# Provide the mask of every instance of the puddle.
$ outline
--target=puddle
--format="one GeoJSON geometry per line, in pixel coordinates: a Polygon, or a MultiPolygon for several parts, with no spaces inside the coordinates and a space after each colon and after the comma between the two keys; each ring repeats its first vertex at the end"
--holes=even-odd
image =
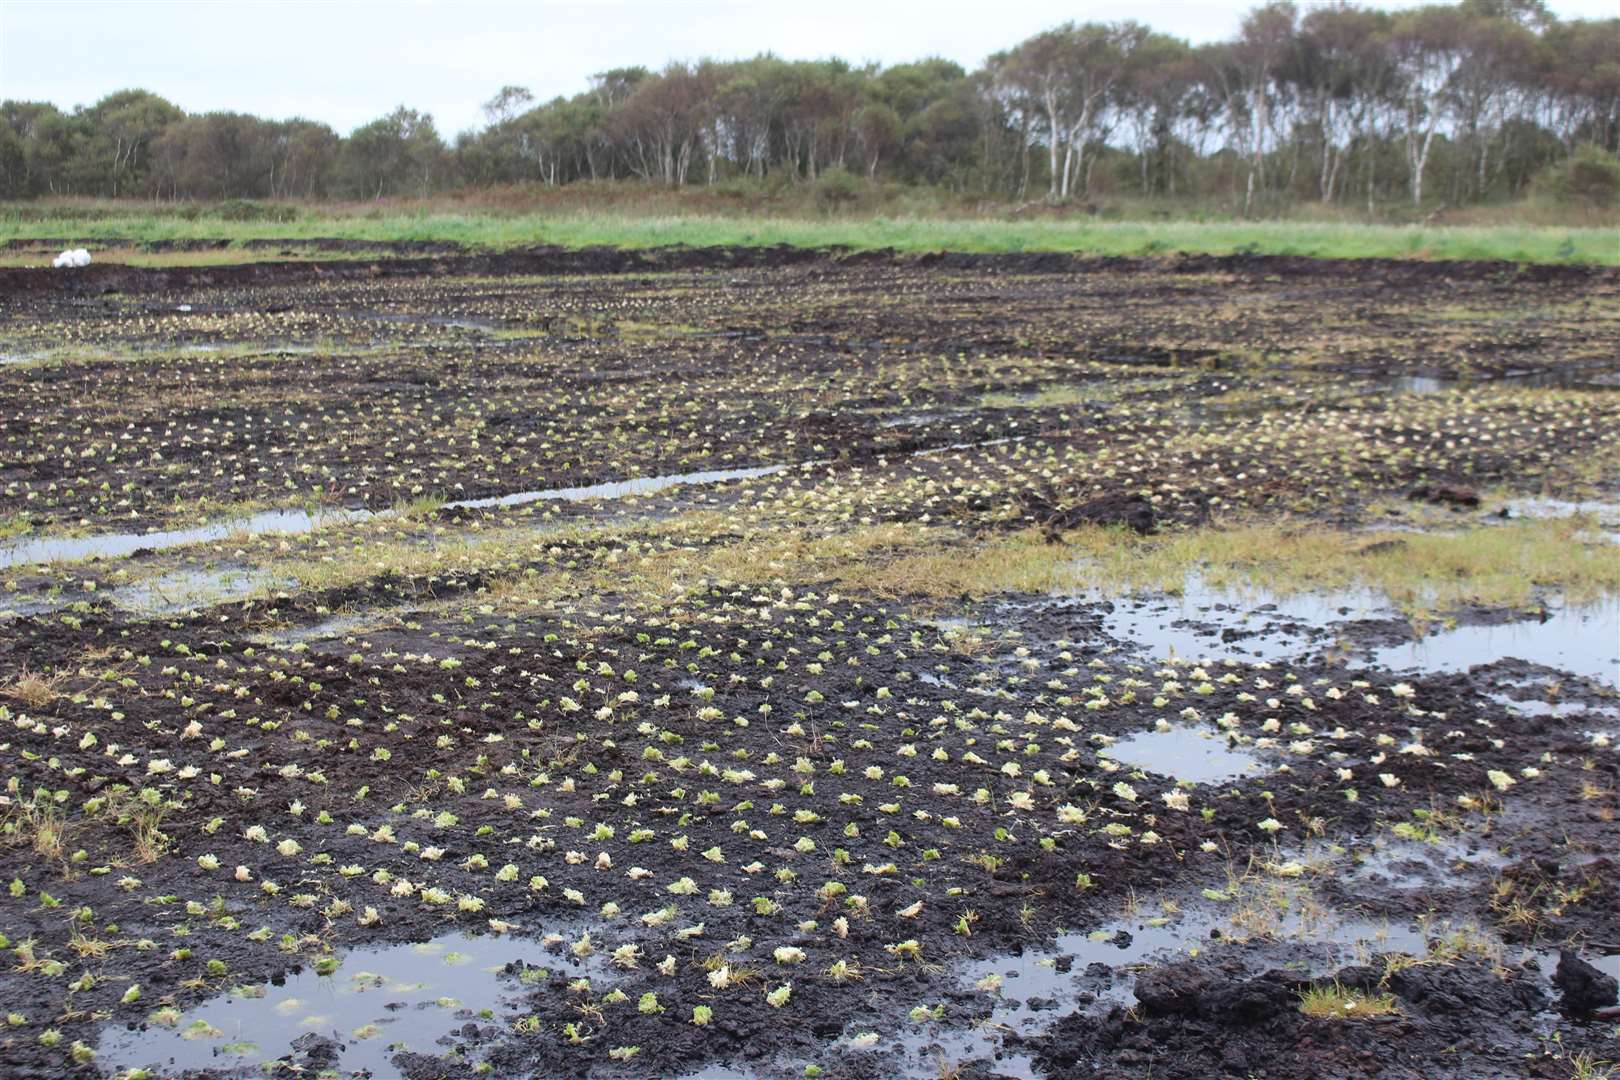
{"type": "MultiPolygon", "coordinates": [[[[48,562],[74,562],[97,558],[122,558],[142,550],[156,551],[223,539],[238,534],[303,534],[329,525],[352,523],[393,516],[391,510],[325,509],[316,511],[275,510],[193,528],[143,533],[114,533],[75,537],[51,537],[27,538],[0,545],[0,569],[48,562]]],[[[577,501],[593,499],[615,499],[653,493],[677,487],[759,478],[824,463],[816,461],[634,478],[578,487],[546,489],[447,502],[445,509],[478,509],[516,506],[544,500],[577,501]]],[[[917,451],[913,456],[921,457],[958,450],[1020,442],[1022,436],[917,451]]]]}
{"type": "Polygon", "coordinates": [[[1597,530],[1595,535],[1587,533],[1578,534],[1578,538],[1620,544],[1620,503],[1605,501],[1574,501],[1545,498],[1526,498],[1506,501],[1496,516],[1511,519],[1536,518],[1561,518],[1579,515],[1590,516],[1596,520],[1597,530]]]}
{"type": "Polygon", "coordinates": [[[1511,518],[1542,518],[1565,517],[1583,514],[1595,516],[1605,525],[1613,524],[1620,525],[1620,503],[1600,500],[1565,500],[1539,497],[1507,500],[1503,505],[1504,516],[1511,518]]]}
{"type": "MultiPolygon", "coordinates": [[[[1247,939],[1249,952],[1235,954],[1251,976],[1283,965],[1314,978],[1385,953],[1427,956],[1432,946],[1462,935],[1469,940],[1483,938],[1501,947],[1504,964],[1539,958],[1543,980],[1551,980],[1558,954],[1507,945],[1472,920],[1379,918],[1325,904],[1309,890],[1267,883],[1233,896],[1224,882],[1178,909],[1166,902],[1159,917],[1137,915],[1109,922],[1092,931],[1060,934],[1049,946],[963,961],[952,968],[960,989],[984,1003],[972,1011],[989,1010],[971,1029],[934,1027],[921,1035],[913,1028],[880,1040],[875,1050],[901,1050],[907,1066],[896,1073],[909,1077],[937,1076],[937,1052],[952,1062],[995,1059],[989,1075],[1037,1077],[1028,1057],[1000,1050],[1005,1036],[1033,1037],[1049,1033],[1061,1018],[1134,1001],[1135,967],[1166,963],[1198,954],[1216,955],[1247,939]]],[[[1423,884],[1446,881],[1455,862],[1465,860],[1484,874],[1507,861],[1496,851],[1465,836],[1434,844],[1397,843],[1368,853],[1353,873],[1412,869],[1423,884]]],[[[1620,975],[1620,956],[1588,955],[1584,958],[1610,974],[1620,975]]],[[[1401,888],[1402,880],[1383,882],[1401,888]]]]}
{"type": "Polygon", "coordinates": [[[1488,381],[1506,383],[1511,385],[1543,388],[1587,390],[1599,390],[1612,389],[1620,385],[1620,374],[1606,367],[1597,366],[1577,367],[1572,366],[1559,370],[1509,370],[1488,381]]]}
{"type": "MultiPolygon", "coordinates": [[[[1534,960],[1546,984],[1543,988],[1551,1000],[1558,1001],[1562,991],[1553,986],[1551,981],[1556,972],[1561,958],[1558,946],[1547,948],[1537,948],[1526,950],[1529,958],[1534,960]]],[[[1577,948],[1578,957],[1609,977],[1620,981],[1620,953],[1605,954],[1592,948],[1577,948]]],[[[1583,1075],[1578,1071],[1571,1074],[1573,1080],[1583,1075]]],[[[1560,1018],[1557,1013],[1552,1013],[1551,1017],[1555,1022],[1560,1018]]],[[[1595,1076],[1602,1077],[1601,1071],[1595,1076]]]]}
{"type": "Polygon", "coordinates": [[[1513,697],[1506,694],[1490,694],[1490,699],[1506,707],[1524,715],[1539,717],[1565,718],[1590,713],[1615,714],[1617,707],[1612,705],[1599,705],[1591,702],[1573,701],[1555,701],[1533,698],[1528,699],[1513,697]]]}
{"type": "Polygon", "coordinates": [[[1572,366],[1561,369],[1512,369],[1493,375],[1482,374],[1466,377],[1427,374],[1391,375],[1376,378],[1378,383],[1396,392],[1422,395],[1438,393],[1455,388],[1475,388],[1497,384],[1542,388],[1586,390],[1602,390],[1620,387],[1620,373],[1607,366],[1572,366]]]}
{"type": "Polygon", "coordinates": [[[295,582],[260,571],[238,567],[212,571],[180,570],[149,580],[111,590],[106,594],[114,603],[133,612],[149,615],[173,613],[245,599],[272,588],[293,586],[295,582]]]}
{"type": "Polygon", "coordinates": [[[358,631],[374,629],[387,618],[374,612],[366,614],[336,616],[307,627],[291,627],[259,633],[250,636],[249,640],[257,644],[293,644],[339,638],[358,631]]]}
{"type": "Polygon", "coordinates": [[[889,429],[903,427],[926,427],[942,421],[952,420],[965,415],[972,415],[973,409],[955,409],[957,410],[904,413],[881,420],[877,426],[882,429],[889,429]]]}
{"type": "Polygon", "coordinates": [[[988,1060],[992,1062],[988,1075],[1000,1080],[1036,1080],[1049,1074],[1044,1070],[1038,1069],[1034,1055],[1008,1051],[999,1046],[999,1036],[989,1029],[997,1022],[990,1020],[971,1030],[950,1029],[921,1034],[907,1033],[899,1038],[904,1064],[899,1074],[909,1080],[924,1080],[957,1074],[946,1071],[950,1065],[968,1060],[988,1060]]]}
{"type": "Polygon", "coordinates": [[[428,325],[441,327],[471,330],[488,333],[501,329],[501,324],[492,319],[486,319],[467,316],[441,316],[421,314],[360,310],[332,312],[339,317],[367,321],[378,321],[387,323],[428,325]]]}
{"type": "Polygon", "coordinates": [[[1401,840],[1379,841],[1354,856],[1352,865],[1345,871],[1343,879],[1347,884],[1365,884],[1396,891],[1457,888],[1463,884],[1463,877],[1470,870],[1488,871],[1505,865],[1510,861],[1498,851],[1482,844],[1476,835],[1446,836],[1431,842],[1401,840]]]}
{"type": "MultiPolygon", "coordinates": [[[[1225,591],[1206,586],[1199,575],[1189,574],[1180,597],[1134,597],[1113,599],[1113,611],[1103,616],[1104,633],[1160,658],[1279,660],[1307,650],[1333,624],[1354,619],[1394,617],[1384,597],[1369,589],[1281,597],[1262,590],[1225,591]]],[[[1100,593],[1087,596],[1092,602],[1106,599],[1100,593]]]]}
{"type": "MultiPolygon", "coordinates": [[[[886,1075],[917,1080],[945,1075],[947,1065],[962,1069],[962,1074],[1034,1080],[1045,1075],[1033,1056],[1003,1045],[1009,1035],[1026,1038],[1048,1034],[1060,1020],[1084,1012],[1132,1004],[1137,969],[1246,944],[1252,952],[1238,954],[1252,975],[1283,965],[1316,977],[1388,952],[1425,956],[1433,943],[1459,932],[1478,935],[1476,924],[1434,920],[1372,918],[1323,905],[1309,890],[1263,884],[1257,894],[1231,895],[1224,881],[1179,908],[1165,903],[1162,916],[1136,915],[1107,922],[1094,930],[1062,933],[1048,945],[955,962],[949,976],[957,985],[957,994],[925,995],[919,1005],[969,995],[970,1021],[857,1021],[823,1048],[822,1063],[830,1053],[873,1055],[872,1064],[856,1070],[862,1075],[886,1075]],[[870,1031],[877,1039],[868,1045],[854,1040],[870,1031]]],[[[760,1074],[722,1063],[682,1075],[681,1080],[731,1080],[760,1074]]],[[[1464,855],[1467,845],[1460,840],[1437,851],[1435,859],[1464,855]]],[[[1496,854],[1472,852],[1485,865],[1496,854]]],[[[780,1069],[769,1075],[798,1075],[797,1070],[780,1069]]],[[[1549,978],[1553,968],[1544,961],[1542,970],[1549,978]]]]}
{"type": "MultiPolygon", "coordinates": [[[[835,1041],[823,1044],[822,1065],[836,1054],[874,1055],[871,1066],[856,1070],[861,1075],[883,1075],[919,1080],[946,1075],[941,1066],[988,1062],[986,1070],[963,1069],[962,1074],[1035,1080],[1046,1075],[1032,1056],[1002,1046],[1008,1033],[1026,1037],[1046,1034],[1060,1019],[1112,1003],[1130,1005],[1135,978],[1130,968],[1224,948],[1245,936],[1261,944],[1273,939],[1280,949],[1304,944],[1318,948],[1311,970],[1321,974],[1378,953],[1397,952],[1425,955],[1430,938],[1447,933],[1449,925],[1423,927],[1415,922],[1386,922],[1333,911],[1307,900],[1269,909],[1274,917],[1266,936],[1234,929],[1234,916],[1253,907],[1234,900],[1225,905],[1199,900],[1172,917],[1136,917],[1114,920],[1092,931],[1063,933],[1046,947],[961,961],[951,967],[959,991],[970,995],[974,1022],[856,1022],[835,1041]],[[874,1029],[879,1039],[863,1051],[850,1044],[856,1036],[874,1029]]],[[[681,1075],[680,1080],[741,1080],[761,1073],[721,1063],[681,1075]]],[[[916,1002],[925,1006],[941,998],[934,993],[916,1002]]],[[[775,1069],[769,1075],[798,1075],[798,1070],[775,1069]]],[[[1256,973],[1277,964],[1260,963],[1256,973]]]]}
{"type": "MultiPolygon", "coordinates": [[[[1261,591],[1230,593],[1209,588],[1195,575],[1189,575],[1182,597],[1139,597],[1114,600],[1114,610],[1103,617],[1103,629],[1109,636],[1157,657],[1208,660],[1232,659],[1277,661],[1295,657],[1324,642],[1334,624],[1356,619],[1399,618],[1380,595],[1368,589],[1281,598],[1261,591]]],[[[1434,632],[1421,640],[1372,650],[1370,664],[1398,671],[1457,672],[1508,657],[1567,672],[1620,688],[1620,598],[1590,606],[1562,609],[1500,625],[1462,627],[1434,632]]],[[[1094,602],[1103,598],[1093,594],[1084,598],[1094,602]]]]}
{"type": "Polygon", "coordinates": [[[907,456],[914,457],[928,457],[967,450],[987,448],[996,446],[1021,443],[1025,441],[1026,436],[1019,436],[1001,437],[975,442],[960,442],[916,451],[907,456]]]}
{"type": "Polygon", "coordinates": [[[310,512],[299,510],[274,510],[194,528],[144,533],[101,534],[79,537],[43,537],[12,542],[0,547],[0,569],[37,563],[80,561],[93,558],[122,558],[141,550],[159,550],[224,539],[237,534],[303,533],[328,525],[366,520],[376,515],[368,511],[333,509],[310,512]]]}
{"type": "MultiPolygon", "coordinates": [[[[907,1076],[936,1076],[936,1050],[943,1050],[948,1061],[995,1058],[993,1074],[1032,1079],[1041,1075],[1026,1055],[998,1052],[1001,1039],[1009,1031],[1025,1037],[1047,1033],[1059,1020],[1101,1003],[1130,1004],[1135,975],[1126,968],[1225,947],[1223,938],[1211,938],[1212,930],[1234,935],[1229,915],[1220,908],[1199,906],[1172,918],[1138,918],[1115,921],[1091,932],[1061,934],[1050,947],[966,962],[956,969],[962,988],[981,995],[991,1011],[974,1029],[936,1029],[925,1037],[909,1032],[899,1040],[915,1067],[905,1070],[907,1076]],[[981,987],[985,979],[1001,980],[992,997],[981,987]]],[[[1281,942],[1324,946],[1328,952],[1317,966],[1323,972],[1380,952],[1426,953],[1426,934],[1416,924],[1390,923],[1354,918],[1304,905],[1294,905],[1279,914],[1271,934],[1281,942]]]]}
{"type": "Polygon", "coordinates": [[[1222,739],[1211,733],[1190,727],[1174,726],[1166,730],[1149,730],[1120,738],[1098,753],[1125,766],[1199,784],[1216,784],[1265,770],[1264,765],[1254,755],[1228,747],[1222,739]]]}
{"type": "Polygon", "coordinates": [[[1398,392],[1424,395],[1438,393],[1454,385],[1457,381],[1437,376],[1425,375],[1405,375],[1389,377],[1386,381],[1386,385],[1398,392]]]}
{"type": "Polygon", "coordinates": [[[577,501],[591,499],[612,499],[653,493],[676,487],[756,478],[778,474],[800,466],[794,464],[775,465],[726,470],[715,470],[613,481],[588,486],[534,491],[447,503],[446,508],[472,509],[515,506],[543,500],[577,501]]]}
{"type": "Polygon", "coordinates": [[[504,965],[515,961],[576,976],[607,971],[600,955],[580,962],[565,949],[551,951],[538,941],[456,933],[421,944],[350,950],[332,975],[318,975],[312,967],[277,984],[238,988],[182,1015],[174,1028],[149,1023],[143,1031],[112,1025],[101,1036],[98,1060],[114,1069],[147,1068],[165,1076],[188,1070],[258,1070],[294,1051],[293,1042],[308,1033],[331,1038],[342,1047],[335,1065],[340,1076],[364,1071],[375,1080],[404,1075],[389,1060],[402,1049],[431,1055],[444,1051],[437,1042],[486,1009],[498,1016],[505,1000],[517,991],[517,982],[497,975],[504,965]]]}
{"type": "Polygon", "coordinates": [[[71,601],[65,599],[54,601],[8,597],[0,599],[0,619],[8,620],[44,614],[69,605],[71,601]]]}
{"type": "Polygon", "coordinates": [[[1581,676],[1620,689],[1620,598],[1584,608],[1564,608],[1545,617],[1492,626],[1466,626],[1434,633],[1419,641],[1374,650],[1372,663],[1395,670],[1418,670],[1424,672],[1464,672],[1475,666],[1511,658],[1581,676]]]}
{"type": "MultiPolygon", "coordinates": [[[[73,562],[96,558],[122,558],[141,550],[160,550],[225,539],[236,534],[302,534],[333,525],[355,523],[391,517],[393,512],[356,509],[325,509],[316,511],[274,510],[194,528],[146,533],[99,534],[82,537],[43,537],[16,541],[0,546],[0,569],[47,562],[73,562]]],[[[800,467],[795,463],[748,468],[687,473],[608,482],[584,487],[550,489],[445,503],[446,508],[470,509],[514,506],[547,499],[571,501],[600,498],[619,498],[664,490],[669,488],[767,476],[800,467]]]]}
{"type": "MultiPolygon", "coordinates": [[[[1589,950],[1582,950],[1580,956],[1594,967],[1620,982],[1620,953],[1605,954],[1589,950]]],[[[1557,951],[1551,951],[1549,960],[1542,960],[1542,970],[1550,976],[1556,968],[1559,957],[1557,951]]]]}

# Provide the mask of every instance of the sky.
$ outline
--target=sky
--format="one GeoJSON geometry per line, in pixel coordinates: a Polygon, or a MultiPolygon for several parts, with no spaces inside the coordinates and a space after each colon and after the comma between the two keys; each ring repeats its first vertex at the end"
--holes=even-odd
{"type": "MultiPolygon", "coordinates": [[[[769,51],[793,60],[835,56],[854,62],[900,63],[937,54],[974,69],[989,54],[1062,22],[1132,18],[1197,43],[1231,36],[1252,3],[1241,0],[1134,0],[1129,6],[1088,0],[690,0],[98,0],[0,0],[0,99],[47,100],[67,109],[131,86],[155,91],[189,112],[235,109],[278,120],[301,116],[326,122],[343,134],[404,104],[432,114],[444,136],[482,125],[480,105],[506,84],[528,87],[540,100],[584,91],[589,74],[612,67],[642,65],[656,69],[669,60],[734,59],[769,51]]],[[[1551,0],[1549,7],[1561,18],[1611,18],[1616,0],[1551,0]]]]}

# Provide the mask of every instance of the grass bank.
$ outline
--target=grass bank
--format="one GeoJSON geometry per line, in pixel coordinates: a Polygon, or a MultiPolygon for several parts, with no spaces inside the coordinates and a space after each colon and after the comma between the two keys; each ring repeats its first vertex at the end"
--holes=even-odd
{"type": "MultiPolygon", "coordinates": [[[[911,252],[944,250],[991,253],[1042,251],[1111,255],[1255,253],[1344,258],[1488,259],[1527,263],[1620,264],[1620,228],[1499,224],[1459,226],[1387,225],[1313,221],[1112,221],[1083,218],[995,219],[906,216],[745,216],[573,211],[549,213],[431,210],[416,212],[377,210],[344,212],[331,208],[304,208],[282,220],[230,220],[204,212],[182,215],[163,209],[117,208],[91,216],[66,206],[59,215],[44,206],[0,208],[0,242],[44,237],[94,247],[115,241],[136,246],[169,241],[342,238],[347,240],[449,242],[483,250],[537,245],[643,247],[783,244],[806,247],[892,248],[911,252]]],[[[253,257],[247,250],[207,252],[208,260],[253,257]]],[[[158,256],[185,262],[187,253],[158,256]]]]}

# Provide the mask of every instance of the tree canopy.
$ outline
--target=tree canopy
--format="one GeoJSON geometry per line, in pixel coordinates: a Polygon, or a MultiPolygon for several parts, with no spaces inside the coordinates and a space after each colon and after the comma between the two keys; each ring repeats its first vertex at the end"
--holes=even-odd
{"type": "Polygon", "coordinates": [[[631,66],[598,73],[578,94],[541,101],[522,85],[501,86],[483,106],[484,127],[444,140],[430,115],[402,106],[344,136],[311,119],[272,120],[234,112],[191,114],[152,92],[129,88],[67,113],[47,102],[0,102],[0,197],[71,195],[166,198],[378,198],[478,186],[630,180],[671,187],[741,180],[771,183],[814,181],[831,171],[1001,198],[1074,199],[1120,190],[1141,195],[1230,195],[1248,208],[1272,200],[1468,202],[1523,193],[1537,174],[1586,148],[1620,153],[1620,19],[1559,22],[1540,0],[1466,0],[1392,12],[1340,3],[1301,7],[1279,0],[1251,9],[1234,38],[1198,47],[1134,22],[1063,24],[993,54],[974,72],[939,57],[882,68],[837,60],[789,61],[768,53],[742,60],[673,62],[657,72],[631,66]]]}

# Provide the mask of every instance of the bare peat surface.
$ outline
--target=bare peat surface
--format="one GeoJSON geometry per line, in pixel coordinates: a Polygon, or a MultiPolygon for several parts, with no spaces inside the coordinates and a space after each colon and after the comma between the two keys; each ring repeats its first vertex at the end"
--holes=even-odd
{"type": "Polygon", "coordinates": [[[781,249],[473,252],[270,240],[268,251],[344,258],[166,269],[0,270],[0,1070],[6,1077],[764,1077],[1598,1077],[1620,1059],[1620,674],[1620,385],[1620,278],[1612,270],[1247,257],[916,256],[781,249]]]}

